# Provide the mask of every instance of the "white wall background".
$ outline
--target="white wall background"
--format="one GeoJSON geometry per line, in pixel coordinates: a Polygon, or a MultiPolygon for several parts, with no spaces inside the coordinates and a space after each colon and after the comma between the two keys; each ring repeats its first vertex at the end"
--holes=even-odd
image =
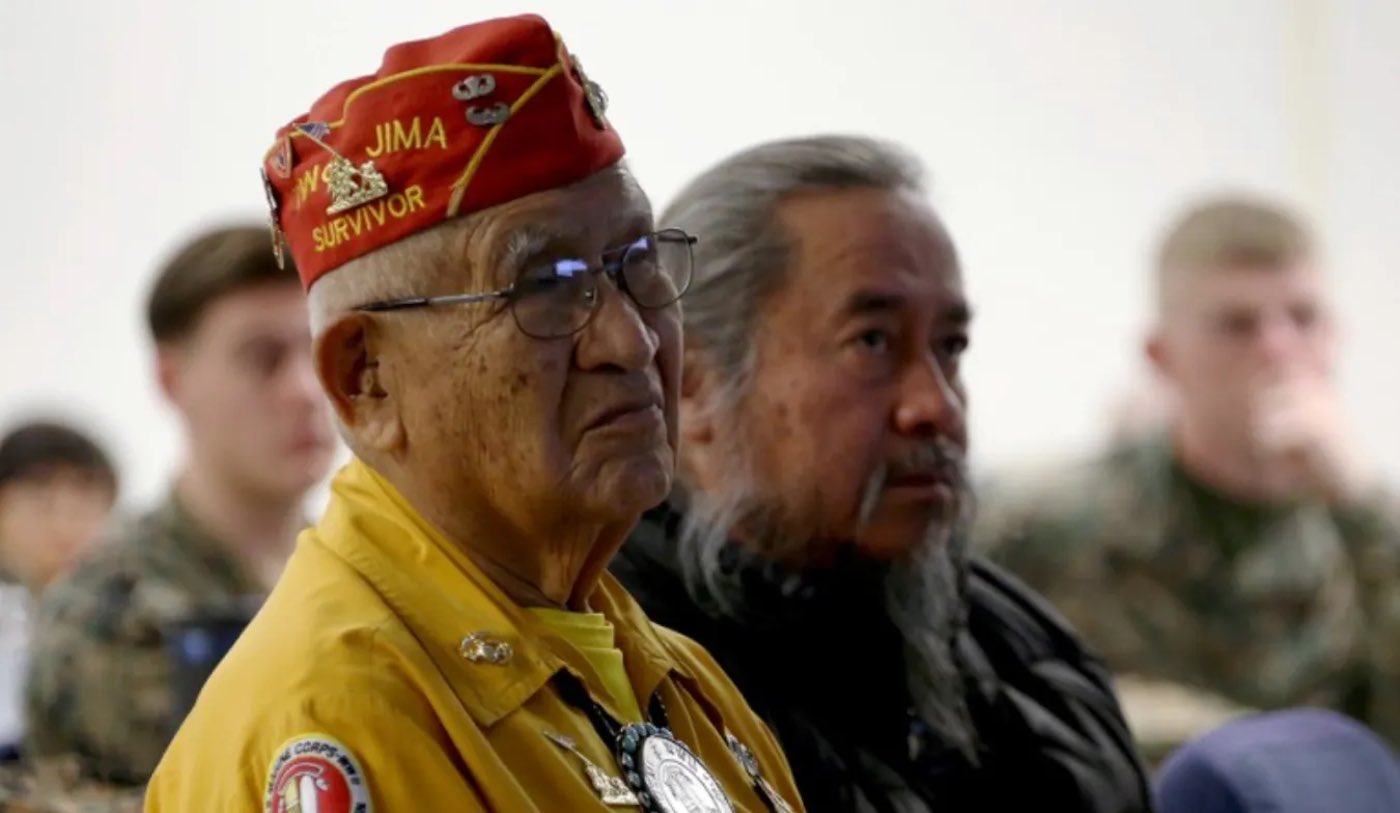
{"type": "Polygon", "coordinates": [[[1148,258],[1157,232],[1185,197],[1225,184],[1281,194],[1315,215],[1333,250],[1337,298],[1348,328],[1343,391],[1368,445],[1393,479],[1400,480],[1400,267],[1400,4],[1391,0],[923,0],[798,1],[538,0],[534,2],[191,0],[0,2],[0,342],[6,369],[0,377],[0,424],[49,407],[97,426],[120,456],[132,500],[146,500],[163,488],[178,458],[179,430],[157,397],[139,312],[154,267],[195,227],[229,215],[263,216],[257,165],[275,130],[334,83],[375,69],[384,46],[490,16],[536,9],[552,19],[613,99],[610,115],[625,136],[635,171],[661,204],[692,174],[737,148],[770,138],[822,131],[858,131],[900,139],[928,161],[940,204],[961,246],[979,313],[970,371],[978,462],[992,464],[1086,448],[1102,435],[1109,403],[1136,381],[1148,258]]]}

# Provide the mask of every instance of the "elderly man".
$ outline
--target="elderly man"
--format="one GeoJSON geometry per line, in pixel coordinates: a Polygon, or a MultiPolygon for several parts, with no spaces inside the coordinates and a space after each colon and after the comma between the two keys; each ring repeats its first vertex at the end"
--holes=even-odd
{"type": "Polygon", "coordinates": [[[605,568],[644,510],[663,500],[671,485],[676,442],[681,328],[677,302],[691,278],[691,237],[654,228],[647,198],[620,164],[624,146],[606,118],[605,98],[543,19],[526,16],[481,23],[389,49],[378,73],[339,85],[283,131],[265,160],[278,240],[285,239],[309,288],[317,369],[355,459],[339,474],[323,521],[305,535],[266,606],[215,673],[151,782],[146,810],[331,813],[416,810],[583,811],[632,806],[654,812],[796,810],[800,803],[782,752],[719,668],[695,643],[653,625],[605,568]]]}
{"type": "Polygon", "coordinates": [[[1130,434],[1093,459],[1057,463],[1052,470],[1002,474],[985,491],[975,536],[987,553],[1048,596],[1124,680],[1122,686],[1144,747],[1164,752],[1200,731],[1157,724],[1150,715],[1156,697],[1179,695],[1181,708],[1276,709],[1301,705],[1326,707],[1352,715],[1400,746],[1400,504],[1387,492],[1344,416],[1334,377],[1337,331],[1318,245],[1301,218],[1271,200],[1236,194],[1197,201],[1181,213],[1163,236],[1155,269],[1156,313],[1145,352],[1170,399],[1161,430],[1130,434]]]}
{"type": "Polygon", "coordinates": [[[648,514],[613,568],[653,617],[694,637],[711,651],[778,734],[811,811],[1025,810],[1135,811],[1149,808],[1146,783],[1106,675],[1046,605],[1003,573],[965,554],[969,500],[964,482],[965,396],[959,368],[968,343],[969,313],[953,244],[924,197],[918,163],[894,147],[859,138],[825,137],[769,144],[729,158],[688,185],[661,222],[708,236],[697,248],[695,282],[684,314],[687,336],[681,408],[683,485],[667,505],[648,514]]]}

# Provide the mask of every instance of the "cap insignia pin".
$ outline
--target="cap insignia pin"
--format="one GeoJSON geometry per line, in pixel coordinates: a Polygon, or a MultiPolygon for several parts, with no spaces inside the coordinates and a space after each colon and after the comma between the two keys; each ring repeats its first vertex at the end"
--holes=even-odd
{"type": "Polygon", "coordinates": [[[589,78],[585,72],[577,55],[570,54],[570,58],[573,64],[574,72],[583,88],[586,102],[595,121],[600,128],[607,128],[606,112],[608,107],[608,98],[606,93],[600,85],[589,78]]]}
{"type": "Polygon", "coordinates": [[[466,112],[466,118],[468,122],[476,126],[486,127],[500,124],[509,119],[511,112],[509,105],[502,102],[483,107],[473,106],[468,108],[466,112]]]}
{"type": "Polygon", "coordinates": [[[260,169],[260,172],[269,209],[269,215],[268,220],[274,258],[279,268],[285,268],[285,236],[280,226],[279,220],[280,206],[276,192],[265,169],[260,169]]]}
{"type": "Polygon", "coordinates": [[[461,101],[471,101],[488,95],[496,89],[496,80],[492,74],[477,74],[466,77],[454,85],[452,92],[454,98],[461,101]]]}
{"type": "Polygon", "coordinates": [[[324,172],[331,201],[326,212],[333,215],[358,207],[388,194],[388,183],[371,160],[367,160],[357,167],[322,139],[329,134],[329,127],[323,123],[316,122],[298,125],[298,130],[330,153],[332,157],[324,172]]]}

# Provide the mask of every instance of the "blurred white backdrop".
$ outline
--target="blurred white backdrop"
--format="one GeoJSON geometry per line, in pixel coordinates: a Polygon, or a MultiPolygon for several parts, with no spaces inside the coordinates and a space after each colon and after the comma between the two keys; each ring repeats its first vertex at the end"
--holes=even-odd
{"type": "Polygon", "coordinates": [[[693,173],[732,151],[762,140],[821,131],[863,132],[901,140],[927,160],[939,205],[958,240],[979,312],[970,365],[976,460],[981,467],[1085,449],[1101,439],[1111,404],[1139,381],[1148,260],[1158,232],[1185,198],[1225,186],[1277,193],[1314,216],[1331,249],[1338,306],[1346,323],[1343,393],[1367,444],[1393,480],[1400,480],[1400,276],[1400,4],[1389,0],[968,0],[791,1],[551,0],[516,2],[242,0],[238,2],[11,0],[0,5],[2,213],[0,220],[0,343],[11,371],[0,379],[0,424],[49,409],[96,426],[120,458],[130,500],[144,501],[165,487],[179,454],[179,429],[157,396],[140,313],[154,267],[192,228],[231,216],[264,217],[257,165],[275,130],[337,81],[374,70],[385,45],[486,17],[535,10],[549,17],[613,99],[610,115],[625,137],[634,169],[660,205],[693,173]]]}

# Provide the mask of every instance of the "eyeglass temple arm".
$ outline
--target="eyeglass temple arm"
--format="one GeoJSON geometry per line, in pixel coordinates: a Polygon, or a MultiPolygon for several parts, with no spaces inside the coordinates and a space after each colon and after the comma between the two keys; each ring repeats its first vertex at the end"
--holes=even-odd
{"type": "Polygon", "coordinates": [[[404,298],[371,303],[357,307],[356,310],[368,312],[378,312],[427,307],[432,306],[469,303],[497,299],[507,295],[509,291],[496,291],[496,292],[447,295],[428,297],[420,297],[404,298]]]}

